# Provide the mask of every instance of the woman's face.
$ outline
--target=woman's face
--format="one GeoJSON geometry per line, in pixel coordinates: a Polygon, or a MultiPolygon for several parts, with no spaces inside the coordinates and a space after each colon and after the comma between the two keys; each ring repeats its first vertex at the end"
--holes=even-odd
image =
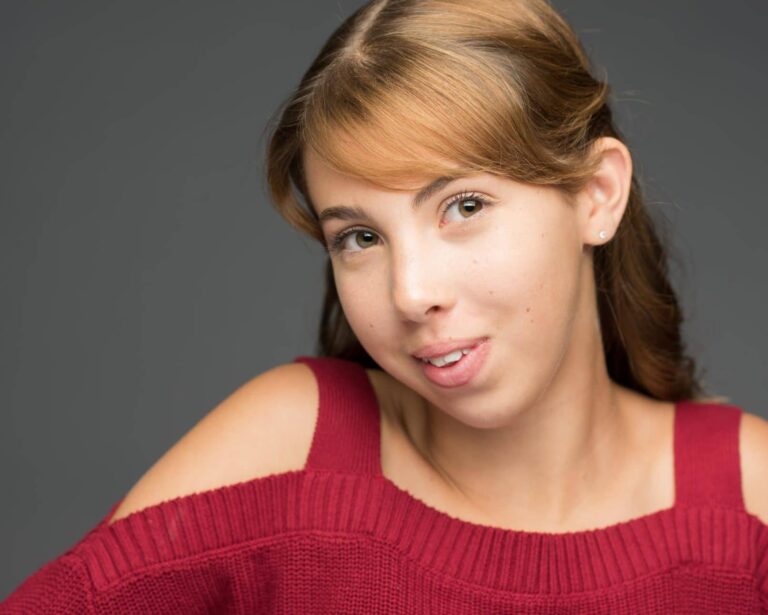
{"type": "Polygon", "coordinates": [[[570,202],[558,190],[521,183],[487,173],[463,178],[442,185],[414,208],[411,202],[419,190],[389,191],[334,171],[310,150],[304,160],[309,196],[321,220],[326,243],[345,232],[330,249],[336,286],[346,318],[365,350],[386,372],[439,408],[467,424],[485,428],[501,424],[517,409],[534,403],[562,370],[565,356],[579,360],[578,353],[567,353],[581,326],[596,326],[596,310],[582,292],[591,274],[591,254],[583,244],[585,216],[577,200],[570,202]],[[483,363],[469,382],[454,387],[435,383],[426,376],[421,361],[412,356],[422,347],[442,341],[487,338],[483,363]],[[352,206],[364,212],[368,219],[350,214],[347,219],[325,217],[332,207],[352,206]]]}

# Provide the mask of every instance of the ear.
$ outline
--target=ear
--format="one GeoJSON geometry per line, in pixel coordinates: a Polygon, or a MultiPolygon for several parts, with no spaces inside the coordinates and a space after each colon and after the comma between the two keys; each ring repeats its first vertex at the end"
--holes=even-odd
{"type": "Polygon", "coordinates": [[[597,245],[608,243],[614,236],[627,206],[633,169],[631,156],[626,146],[620,141],[612,137],[601,137],[593,143],[593,154],[599,158],[599,166],[580,193],[576,197],[579,205],[582,236],[582,243],[586,245],[597,245]],[[604,230],[604,237],[599,236],[604,230]]]}

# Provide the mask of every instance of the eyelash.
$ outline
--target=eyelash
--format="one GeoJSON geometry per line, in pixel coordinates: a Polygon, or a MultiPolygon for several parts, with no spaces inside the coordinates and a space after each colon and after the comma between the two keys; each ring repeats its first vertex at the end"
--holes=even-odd
{"type": "MultiPolygon", "coordinates": [[[[458,203],[469,200],[476,201],[482,206],[479,212],[465,220],[468,220],[482,216],[485,210],[491,203],[486,199],[480,195],[474,192],[464,192],[451,198],[443,207],[441,213],[441,217],[446,213],[449,208],[458,203]]],[[[368,229],[363,227],[352,227],[333,235],[330,239],[328,248],[331,253],[339,253],[344,251],[341,247],[348,236],[361,231],[368,231],[368,229]]],[[[357,250],[350,252],[360,252],[365,251],[365,249],[357,250]]]]}

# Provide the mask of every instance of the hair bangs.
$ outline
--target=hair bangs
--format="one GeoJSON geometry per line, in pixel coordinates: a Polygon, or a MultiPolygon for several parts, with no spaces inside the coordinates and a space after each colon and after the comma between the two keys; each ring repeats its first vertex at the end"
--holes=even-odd
{"type": "Polygon", "coordinates": [[[503,174],[514,179],[525,179],[525,169],[531,166],[518,143],[527,140],[524,127],[515,125],[521,97],[508,89],[505,79],[482,79],[481,58],[468,58],[464,54],[461,64],[444,49],[428,48],[410,52],[407,60],[388,64],[390,71],[384,76],[373,60],[358,56],[348,58],[320,85],[304,116],[303,139],[329,166],[342,173],[364,179],[384,188],[397,189],[423,183],[423,179],[446,175],[459,176],[482,172],[503,174]],[[475,82],[475,87],[467,89],[467,82],[475,82]]]}

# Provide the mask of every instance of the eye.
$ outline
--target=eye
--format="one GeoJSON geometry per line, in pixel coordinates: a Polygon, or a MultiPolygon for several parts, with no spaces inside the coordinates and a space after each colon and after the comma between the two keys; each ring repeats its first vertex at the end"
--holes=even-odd
{"type": "MultiPolygon", "coordinates": [[[[353,228],[345,230],[331,237],[328,243],[328,250],[332,253],[358,253],[377,244],[379,239],[377,234],[365,228],[353,228]],[[347,238],[354,238],[352,242],[358,249],[347,246],[347,238]]],[[[451,198],[441,209],[444,215],[455,205],[459,206],[456,210],[459,214],[459,220],[465,220],[481,216],[485,208],[491,204],[488,200],[475,193],[464,192],[451,198]]]]}
{"type": "Polygon", "coordinates": [[[348,237],[354,237],[353,243],[359,248],[365,249],[376,244],[372,241],[377,238],[376,234],[366,229],[357,229],[353,228],[336,235],[331,239],[330,246],[331,251],[336,252],[346,251],[351,252],[357,252],[362,250],[346,248],[343,245],[348,237]]]}
{"type": "Polygon", "coordinates": [[[445,206],[443,210],[445,214],[455,205],[459,206],[456,210],[459,214],[461,220],[473,217],[489,203],[486,200],[474,193],[463,193],[452,198],[445,206]]]}

